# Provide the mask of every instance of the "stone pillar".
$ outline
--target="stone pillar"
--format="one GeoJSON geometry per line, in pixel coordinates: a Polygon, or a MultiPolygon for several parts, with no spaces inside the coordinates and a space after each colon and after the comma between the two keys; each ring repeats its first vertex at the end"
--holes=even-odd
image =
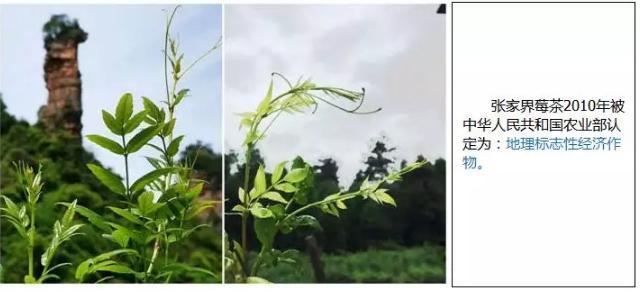
{"type": "Polygon", "coordinates": [[[82,88],[81,76],[78,66],[78,44],[86,41],[87,35],[78,25],[76,21],[70,21],[63,15],[54,15],[50,21],[45,25],[45,45],[46,53],[44,67],[44,77],[48,94],[48,103],[39,109],[39,120],[46,132],[51,133],[65,132],[74,137],[80,137],[82,128],[81,118],[82,114],[82,102],[81,98],[82,88]]]}

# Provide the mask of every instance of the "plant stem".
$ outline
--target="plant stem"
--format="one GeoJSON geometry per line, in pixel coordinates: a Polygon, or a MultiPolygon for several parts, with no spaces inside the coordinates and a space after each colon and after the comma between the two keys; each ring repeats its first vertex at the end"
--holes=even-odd
{"type": "Polygon", "coordinates": [[[35,220],[36,215],[35,204],[31,204],[33,205],[30,205],[31,214],[30,229],[28,247],[28,249],[29,270],[28,270],[30,279],[31,278],[35,278],[34,275],[34,266],[33,255],[34,251],[35,235],[36,231],[35,220]]]}
{"type": "Polygon", "coordinates": [[[168,105],[170,100],[170,95],[168,82],[167,69],[167,65],[168,51],[167,53],[168,46],[169,34],[172,21],[175,14],[177,10],[180,6],[178,5],[173,10],[171,15],[168,20],[166,27],[165,33],[164,54],[165,55],[164,60],[164,69],[165,83],[168,105]]]}
{"type": "Polygon", "coordinates": [[[287,215],[284,219],[280,220],[281,221],[285,221],[299,213],[300,213],[310,208],[325,204],[326,204],[339,200],[347,200],[358,196],[361,195],[361,191],[355,191],[357,192],[348,193],[341,195],[329,200],[322,200],[311,203],[303,206],[299,208],[287,215]]]}
{"type": "Polygon", "coordinates": [[[218,48],[219,48],[222,42],[222,37],[220,37],[216,44],[208,50],[197,59],[188,66],[178,77],[178,78],[182,78],[190,69],[194,67],[194,65],[201,61],[203,59],[208,55],[214,51],[218,48]]]}
{"type": "MultiPolygon", "coordinates": [[[[245,153],[245,161],[244,184],[244,197],[243,197],[245,209],[248,209],[249,203],[249,184],[251,153],[253,149],[253,145],[254,144],[250,143],[247,145],[247,149],[245,153]]],[[[248,214],[245,210],[242,215],[241,239],[242,243],[244,261],[243,268],[246,274],[248,267],[248,263],[247,226],[248,214]]]]}
{"type": "MultiPolygon", "coordinates": [[[[131,201],[129,185],[129,172],[128,157],[128,153],[125,152],[124,156],[125,166],[125,181],[126,183],[125,194],[130,203],[131,201]]],[[[126,150],[126,145],[125,134],[121,135],[122,141],[122,145],[126,150]]]]}
{"type": "MultiPolygon", "coordinates": [[[[153,252],[145,277],[145,282],[153,270],[155,260],[156,260],[160,247],[160,236],[158,236],[155,241],[154,243],[153,252]]],[[[158,225],[158,232],[161,232],[161,225],[158,225]]]]}

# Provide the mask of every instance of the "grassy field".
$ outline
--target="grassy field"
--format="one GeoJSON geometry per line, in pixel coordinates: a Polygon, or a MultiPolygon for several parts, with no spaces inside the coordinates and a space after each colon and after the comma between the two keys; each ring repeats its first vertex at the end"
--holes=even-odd
{"type": "MultiPolygon", "coordinates": [[[[392,250],[371,250],[355,253],[323,255],[322,259],[327,282],[342,283],[445,283],[445,251],[443,246],[425,245],[425,246],[392,250]]],[[[259,275],[273,282],[285,283],[304,282],[314,282],[313,272],[307,255],[301,252],[298,256],[296,265],[280,264],[275,268],[266,269],[259,275]]]]}

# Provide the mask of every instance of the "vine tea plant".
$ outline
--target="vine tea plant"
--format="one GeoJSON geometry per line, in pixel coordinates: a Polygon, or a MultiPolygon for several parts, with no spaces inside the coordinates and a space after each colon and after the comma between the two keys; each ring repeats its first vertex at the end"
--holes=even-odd
{"type": "Polygon", "coordinates": [[[115,249],[86,260],[77,267],[75,277],[80,282],[93,278],[100,282],[112,279],[132,279],[138,282],[171,282],[172,276],[179,272],[198,272],[210,276],[212,281],[220,281],[220,276],[209,270],[178,262],[178,253],[182,244],[197,229],[210,226],[204,223],[188,228],[188,222],[193,220],[202,212],[215,206],[219,201],[200,199],[204,182],[193,178],[193,161],[179,163],[175,160],[184,135],[175,136],[176,109],[187,95],[188,89],[177,90],[179,83],[192,66],[219,47],[221,41],[183,70],[182,65],[183,55],[179,51],[178,42],[169,35],[171,23],[178,8],[177,6],[168,17],[165,38],[165,81],[167,96],[162,107],[142,96],[143,109],[135,113],[132,94],[128,93],[122,95],[114,112],[102,111],[103,122],[115,139],[99,135],[87,135],[90,141],[120,157],[123,163],[124,181],[109,170],[94,164],[86,165],[96,178],[120,197],[120,204],[107,207],[118,219],[110,220],[84,207],[78,207],[77,212],[103,232],[103,236],[114,243],[115,249]],[[131,182],[129,158],[147,145],[156,150],[158,155],[154,157],[145,157],[154,170],[131,182]],[[167,75],[168,63],[171,63],[171,76],[167,75]]]}
{"type": "Polygon", "coordinates": [[[241,113],[240,129],[245,128],[247,132],[243,144],[245,165],[243,187],[238,189],[239,204],[234,206],[230,215],[237,215],[241,217],[241,242],[230,240],[227,236],[225,246],[225,268],[227,281],[253,283],[268,282],[259,276],[260,268],[274,266],[278,263],[295,263],[292,257],[295,250],[277,250],[273,244],[278,233],[289,233],[301,226],[321,228],[316,218],[305,213],[314,208],[319,208],[322,212],[339,217],[340,210],[347,209],[346,201],[356,198],[372,200],[380,204],[387,204],[395,206],[395,201],[384,186],[402,179],[403,175],[425,165],[425,161],[413,163],[376,181],[365,180],[358,190],[350,192],[339,192],[328,195],[322,200],[310,202],[306,197],[313,184],[313,171],[311,166],[298,157],[291,162],[285,161],[278,163],[268,182],[264,165],[259,164],[251,186],[251,155],[255,148],[282,113],[296,113],[312,108],[314,113],[321,102],[351,114],[368,114],[377,112],[381,109],[365,112],[359,110],[364,101],[364,89],[360,92],[334,87],[319,86],[308,80],[292,83],[279,73],[273,73],[267,93],[254,112],[241,113]],[[251,261],[248,251],[247,240],[249,218],[253,218],[255,235],[260,244],[260,250],[256,258],[251,261]],[[279,95],[273,95],[273,77],[278,77],[288,84],[288,89],[279,95]],[[354,109],[348,109],[337,104],[336,100],[358,103],[354,109]]]}
{"type": "Polygon", "coordinates": [[[0,208],[0,212],[7,221],[12,224],[23,240],[27,254],[28,264],[28,272],[24,277],[24,283],[42,283],[49,279],[60,279],[57,275],[51,272],[57,269],[71,265],[71,263],[61,263],[51,267],[51,264],[59,247],[65,242],[76,236],[82,234],[77,231],[84,225],[73,223],[76,210],[76,201],[67,204],[67,209],[64,213],[61,219],[57,220],[53,226],[53,234],[46,250],[42,253],[39,261],[42,267],[40,275],[37,278],[34,270],[36,262],[34,256],[34,250],[36,246],[36,236],[44,236],[38,232],[36,222],[37,206],[44,184],[42,181],[41,168],[36,171],[33,168],[22,162],[15,163],[19,184],[23,191],[26,199],[26,204],[22,205],[13,202],[9,197],[2,195],[5,207],[0,208]]]}

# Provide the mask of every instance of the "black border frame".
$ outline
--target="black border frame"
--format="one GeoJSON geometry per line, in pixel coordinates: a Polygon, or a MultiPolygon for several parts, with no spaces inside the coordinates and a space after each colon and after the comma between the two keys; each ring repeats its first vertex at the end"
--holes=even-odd
{"type": "Polygon", "coordinates": [[[451,20],[450,26],[451,28],[451,45],[450,49],[451,55],[451,139],[451,195],[451,225],[450,229],[451,235],[451,277],[451,288],[635,288],[637,284],[636,251],[636,181],[637,172],[636,167],[636,134],[637,128],[636,115],[637,109],[636,86],[637,79],[636,70],[636,1],[630,1],[606,2],[598,1],[594,2],[582,1],[571,2],[567,1],[560,2],[544,1],[503,2],[499,1],[473,2],[475,1],[452,1],[450,6],[451,20]],[[453,111],[454,100],[453,95],[453,85],[454,81],[453,74],[453,51],[454,27],[453,25],[454,7],[456,3],[465,4],[633,4],[634,14],[634,28],[633,45],[634,49],[633,64],[634,84],[633,88],[634,112],[633,117],[634,129],[633,134],[634,148],[633,152],[634,172],[634,183],[633,187],[634,195],[634,220],[633,224],[634,232],[634,248],[633,252],[634,262],[634,281],[633,285],[623,286],[592,286],[586,285],[580,286],[524,285],[502,285],[494,286],[490,285],[484,286],[473,286],[469,285],[461,286],[455,286],[453,278],[454,273],[453,264],[454,245],[453,243],[454,233],[453,228],[454,218],[453,213],[454,209],[453,196],[453,155],[454,151],[453,128],[454,128],[453,111]]]}

